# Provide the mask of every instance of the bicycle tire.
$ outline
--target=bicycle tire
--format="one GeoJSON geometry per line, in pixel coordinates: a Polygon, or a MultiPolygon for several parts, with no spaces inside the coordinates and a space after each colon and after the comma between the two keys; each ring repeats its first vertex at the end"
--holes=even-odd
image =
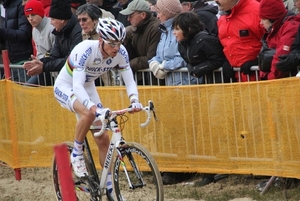
{"type": "MultiPolygon", "coordinates": [[[[72,175],[74,183],[74,187],[76,195],[78,201],[98,201],[102,200],[100,191],[93,194],[95,195],[91,195],[91,189],[94,188],[94,189],[98,187],[99,189],[99,184],[96,183],[91,172],[91,168],[88,162],[87,156],[86,156],[84,152],[84,158],[90,179],[77,177],[73,172],[72,166],[70,166],[70,171],[72,171],[72,175]]],[[[59,181],[59,177],[63,177],[65,175],[59,175],[57,167],[57,164],[54,155],[52,162],[51,168],[52,176],[52,180],[55,193],[55,198],[56,196],[57,201],[62,201],[61,191],[62,192],[61,186],[59,181]]],[[[66,143],[69,154],[73,153],[72,152],[73,146],[73,142],[65,142],[65,145],[66,143]]]]}
{"type": "Polygon", "coordinates": [[[164,193],[162,179],[157,165],[154,159],[149,152],[143,146],[139,144],[134,142],[130,142],[123,145],[118,149],[123,159],[123,161],[117,156],[114,160],[112,168],[113,174],[113,178],[114,192],[115,200],[122,201],[134,200],[135,201],[141,200],[146,201],[164,201],[164,193]],[[129,177],[133,187],[131,189],[124,170],[123,165],[125,165],[128,172],[129,177]],[[133,167],[134,166],[138,167],[135,171],[133,167]],[[139,180],[139,174],[142,177],[139,180]]]}

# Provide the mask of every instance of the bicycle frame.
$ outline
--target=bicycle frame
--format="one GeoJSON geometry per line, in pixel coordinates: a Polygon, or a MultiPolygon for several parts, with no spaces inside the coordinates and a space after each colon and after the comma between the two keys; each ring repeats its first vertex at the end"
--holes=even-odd
{"type": "MultiPolygon", "coordinates": [[[[120,155],[117,151],[120,144],[124,144],[126,143],[122,136],[122,133],[118,123],[116,119],[117,116],[120,115],[124,114],[133,110],[132,108],[127,108],[122,110],[112,111],[110,117],[106,118],[108,119],[108,126],[105,121],[105,117],[99,118],[102,123],[102,127],[100,131],[94,134],[95,136],[99,136],[106,130],[110,130],[112,133],[112,135],[109,146],[104,163],[101,176],[100,185],[101,193],[103,193],[106,188],[106,179],[111,169],[111,165],[113,157],[116,154],[120,155]]],[[[142,109],[147,113],[148,116],[146,122],[141,124],[141,127],[144,127],[149,124],[152,114],[151,116],[151,111],[153,112],[155,120],[157,120],[156,117],[153,104],[152,101],[148,101],[149,105],[142,109]]],[[[125,168],[124,168],[130,187],[133,188],[125,168]]]]}
{"type": "Polygon", "coordinates": [[[106,187],[106,179],[111,168],[111,165],[113,157],[116,152],[116,148],[118,147],[121,142],[125,142],[122,137],[122,135],[117,123],[113,121],[110,124],[110,128],[113,134],[112,135],[111,139],[107,153],[104,163],[104,164],[101,176],[100,185],[100,189],[105,189],[106,187]]]}

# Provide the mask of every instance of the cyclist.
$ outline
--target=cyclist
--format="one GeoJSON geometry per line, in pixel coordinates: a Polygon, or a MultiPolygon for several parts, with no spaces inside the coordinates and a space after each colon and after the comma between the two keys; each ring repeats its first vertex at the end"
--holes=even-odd
{"type": "MultiPolygon", "coordinates": [[[[104,108],[98,95],[94,82],[100,75],[105,73],[117,65],[126,86],[127,93],[130,100],[130,107],[134,108],[133,112],[137,112],[141,110],[143,106],[139,102],[137,86],[134,80],[132,71],[129,62],[128,54],[122,43],[126,35],[126,31],[122,23],[111,18],[99,19],[97,26],[97,32],[99,35],[99,40],[85,40],[78,44],[71,52],[64,66],[61,70],[54,84],[54,95],[58,102],[65,108],[75,113],[78,121],[76,125],[75,132],[74,148],[71,157],[71,162],[75,173],[78,177],[82,177],[88,174],[83,157],[83,153],[82,146],[87,132],[91,129],[92,133],[99,131],[102,122],[94,120],[97,115],[105,115],[109,108],[104,108]]],[[[100,136],[94,138],[99,150],[99,157],[101,166],[103,166],[109,144],[109,137],[107,131],[100,136]]]]}

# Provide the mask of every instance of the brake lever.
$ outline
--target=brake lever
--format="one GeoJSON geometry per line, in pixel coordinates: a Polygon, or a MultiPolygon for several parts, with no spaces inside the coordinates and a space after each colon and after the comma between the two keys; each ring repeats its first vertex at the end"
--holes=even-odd
{"type": "Polygon", "coordinates": [[[150,99],[149,103],[149,107],[150,111],[152,111],[154,119],[157,121],[158,121],[158,118],[156,116],[154,105],[152,101],[150,99]]]}

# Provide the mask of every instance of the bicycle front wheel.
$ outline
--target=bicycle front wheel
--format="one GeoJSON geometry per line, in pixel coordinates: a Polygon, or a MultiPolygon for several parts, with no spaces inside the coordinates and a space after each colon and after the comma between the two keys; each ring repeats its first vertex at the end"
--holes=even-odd
{"type": "Polygon", "coordinates": [[[134,142],[130,142],[125,144],[118,148],[119,156],[117,156],[113,164],[112,170],[113,174],[113,181],[115,193],[116,198],[115,199],[119,201],[126,201],[130,200],[139,201],[164,201],[164,194],[162,180],[159,170],[155,161],[149,152],[143,146],[139,144],[134,142]]]}

